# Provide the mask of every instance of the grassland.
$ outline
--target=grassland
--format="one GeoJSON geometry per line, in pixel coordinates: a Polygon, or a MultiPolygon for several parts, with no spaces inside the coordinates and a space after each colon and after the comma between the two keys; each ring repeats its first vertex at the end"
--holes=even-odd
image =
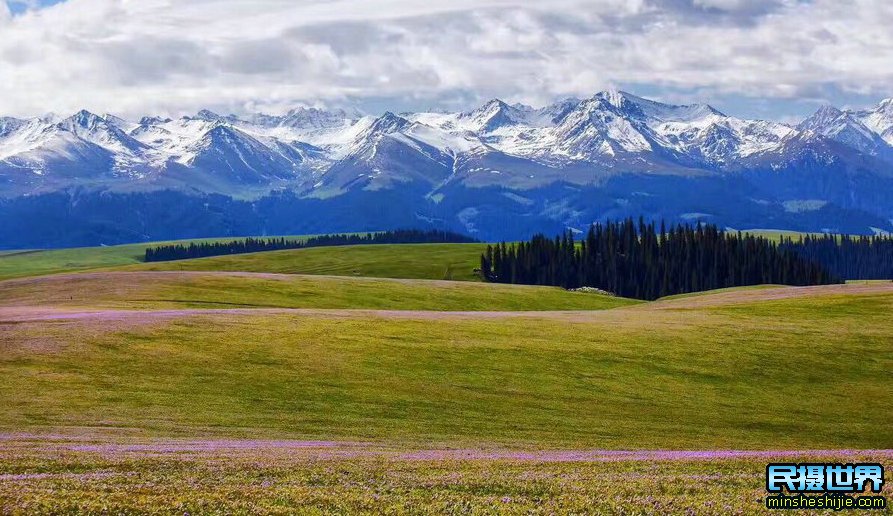
{"type": "MultiPolygon", "coordinates": [[[[359,456],[348,448],[282,446],[256,449],[236,448],[233,443],[199,443],[195,446],[182,445],[136,448],[57,441],[50,445],[12,444],[0,450],[0,471],[9,471],[0,481],[0,513],[181,514],[669,514],[764,514],[764,473],[766,462],[881,462],[889,469],[893,462],[887,454],[824,454],[794,455],[779,453],[737,458],[586,461],[556,462],[518,459],[486,460],[476,459],[440,460],[385,450],[375,456],[359,456]]],[[[890,498],[893,488],[888,481],[883,494],[890,498]]],[[[869,511],[873,514],[887,514],[891,511],[869,511]]],[[[823,513],[796,511],[805,515],[823,513]]]]}
{"type": "MultiPolygon", "coordinates": [[[[5,351],[0,361],[0,427],[6,430],[113,429],[145,435],[190,435],[290,437],[480,445],[490,443],[518,446],[625,448],[892,448],[890,425],[893,324],[893,289],[879,287],[856,296],[832,290],[833,295],[756,300],[741,304],[705,304],[704,297],[589,312],[503,317],[486,314],[387,313],[383,314],[260,312],[112,313],[72,319],[18,320],[9,316],[1,328],[5,351]]],[[[21,296],[12,305],[27,304],[21,296]]]]}
{"type": "Polygon", "coordinates": [[[0,280],[23,277],[69,272],[139,263],[145,252],[145,245],[139,244],[121,246],[48,250],[16,251],[5,251],[0,254],[0,280]]]}
{"type": "MultiPolygon", "coordinates": [[[[0,251],[0,280],[15,278],[72,272],[141,263],[145,255],[146,247],[174,243],[227,241],[234,238],[209,238],[164,242],[144,243],[115,246],[38,250],[0,251]]],[[[307,237],[295,236],[285,238],[300,239],[307,237]]]]}
{"type": "Polygon", "coordinates": [[[135,264],[134,249],[85,251],[84,258],[64,263],[51,256],[34,265],[1,265],[16,256],[0,256],[0,275],[25,276],[78,268],[117,266],[98,270],[0,281],[0,513],[521,514],[591,513],[598,514],[761,514],[765,465],[771,461],[878,461],[893,467],[893,283],[867,282],[811,288],[765,286],[681,296],[648,303],[548,288],[430,280],[469,279],[481,246],[432,245],[308,249],[155,264],[135,264]],[[616,454],[608,450],[660,450],[616,454]]]}
{"type": "Polygon", "coordinates": [[[439,279],[461,281],[478,281],[479,277],[472,272],[478,265],[484,245],[480,244],[436,244],[349,246],[302,249],[147,264],[142,262],[146,247],[157,243],[106,247],[26,251],[5,251],[0,254],[0,281],[7,279],[102,269],[157,271],[168,270],[199,271],[232,271],[329,275],[418,279],[439,279]]]}
{"type": "Polygon", "coordinates": [[[479,275],[473,273],[474,269],[480,266],[480,256],[485,246],[481,244],[416,244],[412,245],[375,245],[313,248],[215,257],[192,260],[143,264],[121,270],[164,271],[231,271],[300,274],[314,274],[343,276],[468,281],[479,281],[479,275]]]}
{"type": "Polygon", "coordinates": [[[214,272],[103,272],[48,276],[0,282],[0,306],[44,306],[72,308],[134,309],[229,308],[302,308],[459,311],[599,310],[637,304],[637,301],[588,293],[569,292],[559,288],[441,281],[399,280],[394,279],[214,272]]]}

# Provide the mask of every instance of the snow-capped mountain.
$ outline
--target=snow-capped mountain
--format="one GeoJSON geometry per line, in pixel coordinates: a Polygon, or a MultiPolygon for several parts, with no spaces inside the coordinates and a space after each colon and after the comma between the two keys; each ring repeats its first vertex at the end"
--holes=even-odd
{"type": "Polygon", "coordinates": [[[10,117],[0,117],[0,138],[4,138],[8,135],[18,130],[27,123],[26,121],[10,117]]]}
{"type": "MultiPolygon", "coordinates": [[[[522,160],[525,170],[536,169],[531,185],[565,180],[586,184],[620,173],[717,174],[748,167],[749,158],[784,148],[785,137],[810,131],[885,160],[893,147],[885,138],[893,139],[893,103],[887,101],[874,110],[850,113],[826,107],[797,127],[766,121],[737,119],[704,104],[680,106],[659,103],[623,92],[606,91],[584,100],[568,99],[539,109],[494,99],[474,110],[458,113],[416,113],[370,117],[348,112],[301,108],[282,115],[223,116],[207,110],[177,120],[149,116],[133,123],[111,115],[100,116],[84,111],[67,118],[46,117],[32,120],[0,119],[0,166],[26,176],[53,177],[55,169],[82,170],[84,178],[109,177],[111,189],[124,180],[132,181],[126,188],[193,187],[238,196],[243,185],[255,196],[258,186],[282,187],[283,180],[298,190],[332,182],[327,173],[337,168],[342,176],[345,162],[368,163],[382,146],[396,149],[407,160],[415,152],[438,168],[448,166],[454,179],[485,174],[518,176],[514,172],[488,168],[484,162],[522,160]],[[207,181],[207,174],[221,176],[225,181],[207,181]],[[195,184],[190,184],[189,170],[194,168],[195,184]],[[108,171],[99,165],[103,162],[111,163],[108,171]]],[[[358,172],[350,181],[370,173],[385,179],[399,167],[400,157],[387,156],[388,165],[358,172]]],[[[491,176],[485,183],[499,184],[500,178],[491,176]]],[[[60,185],[52,182],[46,188],[57,189],[60,185]]],[[[75,176],[70,186],[79,186],[75,176]]]]}
{"type": "Polygon", "coordinates": [[[0,216],[4,207],[54,194],[156,196],[183,195],[194,198],[216,194],[254,207],[287,194],[291,204],[318,203],[314,216],[326,219],[328,206],[339,205],[341,216],[353,206],[386,195],[396,204],[381,206],[374,216],[391,221],[387,209],[403,209],[410,222],[443,223],[487,237],[503,235],[502,213],[514,213],[509,225],[527,222],[530,227],[577,227],[602,218],[630,214],[684,219],[705,218],[732,224],[768,227],[784,226],[818,230],[838,228],[833,217],[856,217],[859,231],[890,230],[893,213],[893,98],[871,109],[856,111],[824,107],[797,126],[731,117],[705,104],[669,105],[617,91],[605,91],[584,99],[569,98],[541,108],[492,100],[475,109],[454,113],[426,112],[365,116],[357,112],[299,107],[282,115],[221,115],[208,110],[176,119],[147,116],[134,121],[82,111],[68,117],[52,115],[32,119],[0,118],[0,216]]]}
{"type": "MultiPolygon", "coordinates": [[[[893,161],[893,148],[882,136],[885,124],[883,118],[876,113],[861,115],[851,112],[843,111],[830,106],[823,106],[811,117],[803,121],[797,128],[801,131],[811,131],[844,144],[868,155],[875,156],[888,161],[893,161]],[[872,130],[865,123],[871,120],[876,130],[872,130]]],[[[891,110],[890,122],[893,126],[893,110],[891,110]]]]}
{"type": "Polygon", "coordinates": [[[873,109],[853,112],[853,115],[859,119],[864,125],[877,134],[879,134],[889,143],[893,146],[893,97],[883,101],[873,109]]]}

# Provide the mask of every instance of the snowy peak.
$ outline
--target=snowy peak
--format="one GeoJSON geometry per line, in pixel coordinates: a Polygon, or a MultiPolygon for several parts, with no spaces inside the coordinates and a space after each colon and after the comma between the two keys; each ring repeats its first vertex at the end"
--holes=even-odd
{"type": "Polygon", "coordinates": [[[624,116],[636,118],[640,118],[645,115],[640,104],[635,100],[644,100],[617,90],[607,90],[598,93],[590,99],[589,105],[595,106],[604,111],[609,111],[624,116]]]}
{"type": "Polygon", "coordinates": [[[204,121],[209,122],[213,122],[226,121],[228,117],[225,117],[206,109],[201,110],[192,117],[192,119],[204,121]]]}
{"type": "Polygon", "coordinates": [[[582,100],[575,98],[568,98],[555,103],[549,106],[542,108],[536,112],[539,118],[547,122],[547,125],[555,125],[560,124],[563,119],[570,113],[579,106],[582,100]]]}
{"type": "Polygon", "coordinates": [[[241,156],[243,160],[251,155],[265,154],[265,145],[243,132],[233,127],[220,123],[214,123],[208,131],[198,141],[191,145],[188,150],[194,153],[191,162],[201,158],[205,153],[225,153],[232,152],[241,156]]]}
{"type": "Polygon", "coordinates": [[[3,138],[17,131],[23,127],[27,122],[16,118],[8,117],[0,117],[0,138],[3,138]]]}
{"type": "Polygon", "coordinates": [[[811,171],[837,171],[837,173],[866,173],[865,167],[877,167],[868,175],[888,175],[888,166],[876,158],[885,156],[875,156],[861,150],[837,138],[830,137],[812,130],[792,131],[779,144],[754,156],[755,162],[763,166],[768,166],[776,170],[811,171]]]}
{"type": "Polygon", "coordinates": [[[621,109],[628,103],[627,94],[619,90],[613,89],[609,89],[596,94],[593,98],[599,99],[616,108],[621,109]]]}
{"type": "Polygon", "coordinates": [[[880,115],[886,117],[893,117],[893,97],[880,101],[878,105],[872,108],[860,111],[853,111],[858,116],[864,116],[874,114],[880,115]]]}
{"type": "Polygon", "coordinates": [[[104,119],[86,110],[82,110],[63,120],[57,124],[59,127],[72,132],[77,132],[82,129],[91,130],[95,130],[99,125],[103,125],[106,123],[104,119]]]}
{"type": "Polygon", "coordinates": [[[826,121],[832,121],[845,114],[844,112],[837,108],[826,104],[820,107],[812,116],[800,124],[802,126],[811,122],[816,122],[820,123],[826,121]]]}
{"type": "Polygon", "coordinates": [[[374,121],[367,131],[365,135],[370,136],[381,134],[389,134],[401,131],[407,127],[410,123],[407,119],[390,112],[386,112],[386,113],[374,121]]]}
{"type": "Polygon", "coordinates": [[[295,179],[300,176],[300,160],[292,159],[282,153],[272,152],[268,146],[240,130],[224,124],[216,124],[197,142],[188,149],[192,153],[192,157],[186,163],[202,172],[201,179],[211,184],[224,185],[230,189],[242,185],[253,187],[281,180],[295,179]]]}
{"type": "Polygon", "coordinates": [[[147,148],[106,119],[86,110],[82,110],[66,118],[50,115],[25,121],[10,119],[0,123],[0,161],[14,162],[21,168],[37,174],[52,173],[54,168],[107,167],[111,164],[113,170],[86,170],[84,175],[91,177],[100,176],[107,172],[112,175],[129,176],[147,148]]]}
{"type": "Polygon", "coordinates": [[[134,124],[127,120],[123,118],[108,113],[102,116],[102,117],[108,124],[117,128],[127,133],[134,128],[139,124],[134,124]]]}
{"type": "Polygon", "coordinates": [[[378,149],[382,142],[388,138],[401,136],[404,130],[408,129],[413,124],[408,120],[391,112],[387,112],[380,117],[356,124],[360,130],[353,137],[339,152],[344,156],[350,156],[355,159],[372,160],[378,153],[378,149]]]}
{"type": "Polygon", "coordinates": [[[74,115],[59,122],[55,126],[58,130],[70,132],[81,140],[98,146],[114,154],[124,154],[131,158],[146,149],[143,144],[126,133],[116,125],[97,115],[85,110],[81,110],[74,115]]]}
{"type": "Polygon", "coordinates": [[[214,124],[210,130],[203,137],[202,141],[209,142],[216,142],[218,141],[228,143],[240,141],[248,138],[248,136],[234,128],[223,124],[214,124]]]}
{"type": "Polygon", "coordinates": [[[608,157],[614,157],[621,153],[638,153],[651,151],[652,147],[646,128],[639,118],[640,111],[617,92],[603,92],[579,104],[574,110],[567,114],[555,129],[557,145],[561,152],[571,160],[598,160],[608,157]]]}
{"type": "Polygon", "coordinates": [[[500,129],[525,122],[526,116],[530,111],[524,108],[527,106],[511,106],[498,99],[493,99],[477,109],[472,111],[460,114],[458,118],[466,129],[475,132],[489,133],[500,129]]]}
{"type": "Polygon", "coordinates": [[[868,128],[885,139],[888,144],[893,145],[893,98],[883,100],[878,106],[871,109],[853,112],[853,116],[862,122],[868,128]]]}
{"type": "Polygon", "coordinates": [[[662,122],[691,122],[710,117],[726,118],[728,117],[708,104],[675,105],[662,103],[650,100],[622,91],[609,91],[598,93],[595,97],[600,99],[621,111],[633,116],[644,117],[662,122]]]}
{"type": "Polygon", "coordinates": [[[128,127],[133,125],[124,119],[110,114],[100,116],[86,110],[81,110],[73,115],[63,119],[56,124],[59,128],[79,134],[101,131],[123,132],[128,127]]]}
{"type": "Polygon", "coordinates": [[[811,116],[800,123],[797,128],[802,131],[812,131],[821,134],[827,134],[837,129],[838,127],[851,121],[845,112],[828,105],[823,105],[811,116]]]}
{"type": "Polygon", "coordinates": [[[873,130],[866,122],[874,122],[874,126],[880,126],[883,117],[878,115],[883,113],[881,107],[868,113],[860,113],[840,110],[830,106],[821,106],[816,113],[798,125],[798,130],[805,132],[811,132],[844,144],[866,154],[888,160],[893,160],[893,147],[884,139],[882,134],[873,130]]]}
{"type": "Polygon", "coordinates": [[[157,125],[171,122],[172,120],[169,118],[163,118],[155,116],[147,116],[140,119],[138,125],[145,127],[153,125],[157,125]]]}

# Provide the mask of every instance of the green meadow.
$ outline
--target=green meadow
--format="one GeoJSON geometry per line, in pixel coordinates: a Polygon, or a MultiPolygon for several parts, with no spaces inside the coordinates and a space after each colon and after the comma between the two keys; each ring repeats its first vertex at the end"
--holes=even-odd
{"type": "Polygon", "coordinates": [[[598,310],[640,304],[634,300],[580,292],[570,292],[554,287],[523,286],[461,282],[352,277],[214,272],[93,272],[0,282],[0,306],[47,306],[51,307],[121,309],[239,308],[244,309],[267,308],[415,310],[458,311],[598,310]]]}
{"type": "Polygon", "coordinates": [[[0,254],[0,280],[21,277],[62,273],[128,264],[140,263],[145,253],[146,246],[141,244],[123,246],[48,250],[14,251],[5,251],[0,254]]]}
{"type": "Polygon", "coordinates": [[[761,514],[766,461],[872,461],[891,466],[893,439],[893,283],[865,282],[810,288],[760,286],[677,296],[650,303],[555,288],[481,283],[472,274],[483,246],[453,244],[317,248],[149,264],[139,262],[144,246],[0,254],[0,452],[0,513],[469,514],[761,514]],[[637,450],[638,456],[610,455],[618,450],[637,450]]]}
{"type": "Polygon", "coordinates": [[[107,247],[25,251],[5,251],[0,254],[0,280],[24,277],[121,267],[125,270],[142,270],[233,271],[335,275],[361,277],[376,277],[478,281],[479,277],[472,272],[480,263],[480,256],[485,246],[481,244],[447,244],[381,245],[330,247],[257,253],[168,262],[142,263],[146,247],[156,243],[107,247]]]}
{"type": "Polygon", "coordinates": [[[486,244],[413,244],[391,245],[372,245],[323,247],[214,257],[191,260],[150,263],[129,267],[121,270],[162,271],[234,271],[276,273],[334,275],[341,276],[472,281],[480,280],[474,269],[480,267],[480,256],[485,251],[486,244]]]}
{"type": "MultiPolygon", "coordinates": [[[[145,255],[146,248],[150,246],[177,243],[229,241],[235,238],[212,238],[165,242],[131,244],[116,246],[38,250],[0,251],[0,280],[14,278],[63,273],[141,263],[145,255]]],[[[286,237],[298,239],[306,237],[286,237]]]]}
{"type": "MultiPolygon", "coordinates": [[[[0,429],[35,432],[112,430],[126,435],[294,438],[481,446],[491,444],[527,447],[566,448],[772,449],[891,448],[891,394],[893,290],[882,289],[870,294],[803,297],[738,304],[688,304],[688,299],[638,305],[607,297],[600,310],[524,316],[438,312],[355,313],[227,312],[110,313],[75,319],[18,320],[1,326],[4,353],[0,360],[0,429]]],[[[42,298],[39,291],[4,292],[7,309],[33,305],[83,308],[89,301],[42,298]]],[[[76,284],[74,290],[91,291],[98,307],[128,308],[124,298],[112,298],[95,288],[76,284]]],[[[180,303],[135,300],[132,309],[172,307],[180,303]]],[[[126,278],[109,276],[110,283],[126,284],[126,278]]],[[[205,306],[205,301],[192,301],[188,306],[205,306]]]]}

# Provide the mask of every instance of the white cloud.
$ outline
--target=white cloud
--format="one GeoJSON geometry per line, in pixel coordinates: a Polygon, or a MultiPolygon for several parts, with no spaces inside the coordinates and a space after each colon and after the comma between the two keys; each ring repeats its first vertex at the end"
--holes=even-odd
{"type": "Polygon", "coordinates": [[[693,89],[704,94],[737,94],[773,97],[809,96],[830,86],[844,90],[884,94],[893,82],[893,5],[884,0],[761,0],[753,3],[739,0],[557,0],[547,3],[498,0],[72,0],[14,17],[0,1],[0,113],[22,115],[87,109],[135,114],[150,112],[176,114],[208,106],[233,110],[281,107],[294,103],[335,103],[386,98],[445,104],[454,99],[496,96],[539,103],[561,95],[587,95],[613,84],[643,84],[651,88],[693,89]],[[703,18],[705,9],[727,13],[720,19],[703,18]]]}
{"type": "Polygon", "coordinates": [[[753,0],[693,0],[693,4],[700,7],[708,8],[712,8],[730,11],[739,10],[748,6],[753,0]]]}

